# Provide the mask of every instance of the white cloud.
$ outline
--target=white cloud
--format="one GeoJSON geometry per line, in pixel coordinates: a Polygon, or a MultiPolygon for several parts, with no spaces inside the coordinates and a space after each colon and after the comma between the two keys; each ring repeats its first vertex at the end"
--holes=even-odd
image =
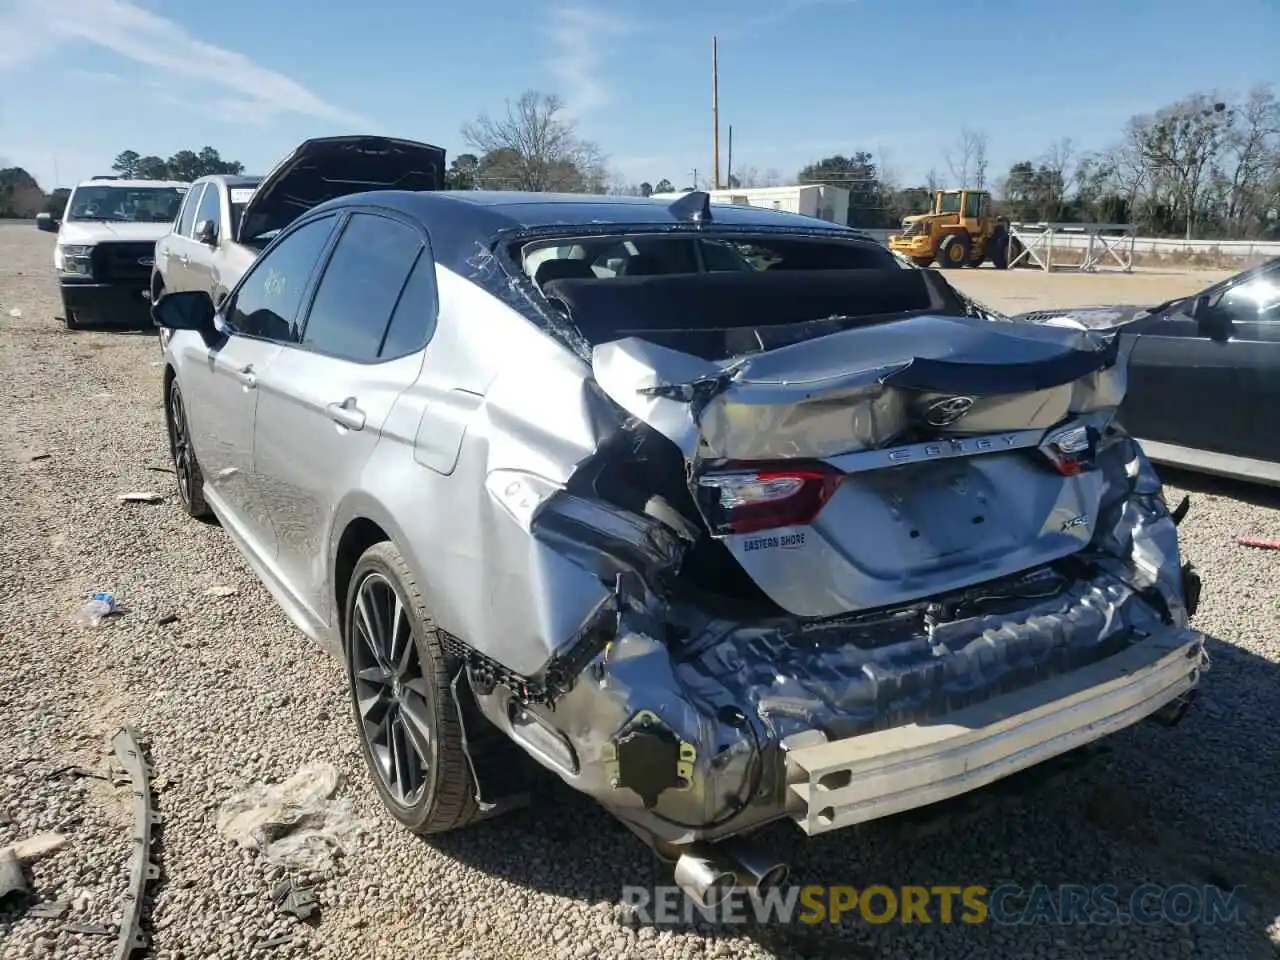
{"type": "Polygon", "coordinates": [[[739,19],[727,29],[720,31],[721,35],[738,37],[776,25],[795,16],[821,8],[848,7],[854,4],[858,0],[775,0],[768,11],[760,14],[739,19]]]}
{"type": "Polygon", "coordinates": [[[623,18],[583,7],[556,7],[552,12],[547,32],[555,50],[549,61],[552,72],[564,86],[558,92],[565,100],[567,113],[575,117],[581,117],[609,103],[611,99],[611,92],[602,74],[606,56],[605,46],[608,39],[630,33],[633,26],[623,18]]]}
{"type": "Polygon", "coordinates": [[[176,23],[125,0],[10,0],[8,8],[0,10],[0,71],[16,68],[54,56],[62,47],[79,44],[102,48],[167,77],[197,80],[204,87],[215,87],[234,95],[244,113],[253,112],[266,117],[296,114],[367,128],[369,121],[329,103],[297,82],[234,51],[200,41],[176,23]]]}

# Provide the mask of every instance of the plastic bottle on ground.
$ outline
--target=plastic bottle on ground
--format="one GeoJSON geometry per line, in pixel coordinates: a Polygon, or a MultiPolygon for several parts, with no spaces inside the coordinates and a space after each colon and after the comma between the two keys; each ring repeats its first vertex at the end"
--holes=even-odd
{"type": "Polygon", "coordinates": [[[115,599],[110,593],[100,592],[94,594],[80,609],[74,618],[77,625],[89,627],[97,627],[107,615],[111,614],[115,609],[115,599]]]}

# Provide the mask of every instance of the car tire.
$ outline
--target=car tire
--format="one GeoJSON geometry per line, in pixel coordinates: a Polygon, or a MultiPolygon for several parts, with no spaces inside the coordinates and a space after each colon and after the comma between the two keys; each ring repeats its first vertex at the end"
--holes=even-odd
{"type": "Polygon", "coordinates": [[[461,666],[457,658],[446,653],[419,586],[394,543],[382,542],[371,547],[356,561],[343,611],[345,657],[353,714],[366,764],[383,805],[395,820],[417,835],[439,834],[462,827],[477,817],[476,791],[451,683],[461,666]]]}
{"type": "Polygon", "coordinates": [[[923,269],[928,269],[932,264],[935,258],[931,257],[915,257],[911,258],[915,265],[923,269]]]}
{"type": "Polygon", "coordinates": [[[951,234],[944,238],[940,246],[938,260],[940,266],[947,269],[960,268],[969,264],[971,260],[971,246],[970,239],[967,234],[951,234]]]}
{"type": "Polygon", "coordinates": [[[166,395],[166,414],[171,454],[180,503],[187,514],[196,519],[206,519],[211,513],[204,496],[202,473],[191,438],[182,395],[176,377],[170,380],[166,395]]]}

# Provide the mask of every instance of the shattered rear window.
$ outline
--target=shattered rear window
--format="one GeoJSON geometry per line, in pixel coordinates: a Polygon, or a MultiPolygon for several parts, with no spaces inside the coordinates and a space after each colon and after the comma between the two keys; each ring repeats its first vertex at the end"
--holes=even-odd
{"type": "Polygon", "coordinates": [[[889,251],[867,243],[804,237],[701,234],[697,235],[633,234],[554,239],[524,243],[517,258],[527,276],[540,287],[553,279],[608,279],[639,276],[665,276],[710,273],[745,273],[788,270],[889,269],[898,265],[889,251]]]}

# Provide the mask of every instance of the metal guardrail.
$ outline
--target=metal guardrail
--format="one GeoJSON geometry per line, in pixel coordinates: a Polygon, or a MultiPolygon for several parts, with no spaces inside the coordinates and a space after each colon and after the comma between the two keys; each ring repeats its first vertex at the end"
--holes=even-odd
{"type": "MultiPolygon", "coordinates": [[[[1280,257],[1280,241],[1220,240],[1190,240],[1134,236],[1132,240],[1132,253],[1140,255],[1172,255],[1194,253],[1216,254],[1225,257],[1280,257]]],[[[1090,238],[1083,235],[1057,234],[1054,240],[1055,248],[1088,250],[1090,238]]],[[[885,243],[889,235],[900,232],[899,229],[871,229],[861,228],[863,232],[885,243]]],[[[1130,240],[1126,237],[1126,247],[1130,240]]]]}

